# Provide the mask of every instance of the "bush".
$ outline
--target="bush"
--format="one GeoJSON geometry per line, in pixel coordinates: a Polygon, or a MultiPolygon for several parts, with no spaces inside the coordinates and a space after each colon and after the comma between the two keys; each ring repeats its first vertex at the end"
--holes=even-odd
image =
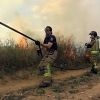
{"type": "Polygon", "coordinates": [[[56,63],[55,66],[57,66],[62,69],[76,69],[83,68],[84,65],[85,68],[86,64],[90,63],[90,62],[86,60],[89,58],[85,58],[84,46],[81,45],[82,43],[79,44],[75,43],[74,38],[75,37],[71,36],[67,38],[66,38],[63,36],[58,36],[57,41],[58,39],[58,57],[55,63],[56,63]],[[79,66],[82,65],[83,65],[83,66],[79,66]]]}
{"type": "MultiPolygon", "coordinates": [[[[19,70],[23,68],[32,67],[36,66],[39,62],[41,59],[42,58],[38,56],[36,52],[36,47],[34,43],[28,43],[27,46],[23,47],[21,47],[17,44],[15,43],[13,39],[11,39],[4,41],[5,42],[0,41],[0,66],[2,70],[8,72],[8,73],[12,71],[13,69],[13,72],[19,70]]],[[[84,48],[80,45],[75,45],[75,43],[72,35],[71,37],[70,37],[66,39],[66,38],[63,37],[65,36],[58,36],[57,39],[59,41],[58,44],[58,57],[56,61],[54,62],[57,63],[59,65],[61,65],[61,63],[64,67],[65,65],[65,69],[70,66],[77,66],[84,63],[84,48]]]]}
{"type": "Polygon", "coordinates": [[[41,58],[37,56],[36,51],[36,46],[32,43],[31,42],[27,48],[21,47],[19,47],[17,43],[16,45],[15,42],[11,39],[9,40],[8,40],[0,45],[0,67],[3,68],[1,69],[6,71],[9,72],[11,70],[15,70],[15,71],[20,69],[28,67],[33,66],[38,63],[41,58]]]}

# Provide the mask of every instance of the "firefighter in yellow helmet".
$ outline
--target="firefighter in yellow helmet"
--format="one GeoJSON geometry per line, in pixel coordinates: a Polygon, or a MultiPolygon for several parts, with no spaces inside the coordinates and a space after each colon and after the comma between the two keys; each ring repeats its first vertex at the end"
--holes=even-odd
{"type": "Polygon", "coordinates": [[[98,73],[98,69],[97,60],[99,53],[99,39],[98,41],[99,37],[98,35],[97,37],[97,32],[96,31],[92,31],[88,34],[91,35],[90,39],[91,37],[91,42],[87,44],[88,43],[84,44],[88,47],[86,48],[90,48],[90,61],[92,65],[92,68],[90,72],[95,73],[93,74],[97,74],[98,73]]]}

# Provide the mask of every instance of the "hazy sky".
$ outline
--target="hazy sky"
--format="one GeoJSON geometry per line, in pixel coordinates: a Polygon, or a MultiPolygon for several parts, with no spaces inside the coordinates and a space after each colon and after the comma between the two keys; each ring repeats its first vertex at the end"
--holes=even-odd
{"type": "MultiPolygon", "coordinates": [[[[89,32],[93,30],[97,31],[99,36],[100,36],[100,0],[0,0],[0,21],[5,23],[5,24],[9,25],[30,36],[33,38],[37,39],[39,38],[43,38],[44,34],[44,28],[48,25],[49,25],[53,28],[53,32],[54,34],[58,31],[62,32],[60,33],[62,34],[66,36],[66,37],[72,34],[76,37],[77,40],[82,42],[88,40],[89,36],[89,32]]],[[[3,39],[9,38],[9,34],[12,37],[16,37],[16,39],[17,39],[21,36],[16,33],[2,26],[0,26],[0,38],[5,38],[3,39]]]]}

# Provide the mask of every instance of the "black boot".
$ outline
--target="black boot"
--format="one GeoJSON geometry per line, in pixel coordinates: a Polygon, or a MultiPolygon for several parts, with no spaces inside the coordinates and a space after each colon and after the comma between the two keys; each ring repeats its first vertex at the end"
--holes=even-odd
{"type": "Polygon", "coordinates": [[[39,88],[43,88],[51,86],[51,83],[45,82],[44,82],[40,84],[39,87],[39,88]]]}
{"type": "Polygon", "coordinates": [[[43,80],[41,84],[39,84],[39,88],[43,88],[51,86],[53,81],[52,82],[52,78],[50,82],[44,82],[43,80]]]}
{"type": "Polygon", "coordinates": [[[94,74],[97,74],[98,72],[98,70],[96,69],[94,69],[94,74]]]}
{"type": "Polygon", "coordinates": [[[90,72],[90,73],[97,74],[98,72],[96,69],[92,68],[90,72]]]}

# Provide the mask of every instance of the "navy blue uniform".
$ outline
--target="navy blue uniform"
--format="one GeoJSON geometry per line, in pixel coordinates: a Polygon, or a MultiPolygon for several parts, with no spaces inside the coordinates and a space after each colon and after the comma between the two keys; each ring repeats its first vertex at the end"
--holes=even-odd
{"type": "Polygon", "coordinates": [[[43,82],[41,83],[44,87],[45,84],[51,84],[52,80],[51,82],[52,77],[51,74],[51,69],[52,65],[57,57],[57,46],[56,37],[53,35],[47,35],[44,40],[44,44],[48,44],[49,42],[53,43],[53,44],[50,49],[47,49],[47,53],[46,54],[42,59],[38,67],[39,67],[40,72],[43,73],[43,82]]]}
{"type": "Polygon", "coordinates": [[[53,35],[48,35],[50,36],[46,36],[44,40],[44,44],[48,44],[48,42],[54,43],[53,44],[49,50],[57,50],[57,44],[56,37],[53,35]]]}

